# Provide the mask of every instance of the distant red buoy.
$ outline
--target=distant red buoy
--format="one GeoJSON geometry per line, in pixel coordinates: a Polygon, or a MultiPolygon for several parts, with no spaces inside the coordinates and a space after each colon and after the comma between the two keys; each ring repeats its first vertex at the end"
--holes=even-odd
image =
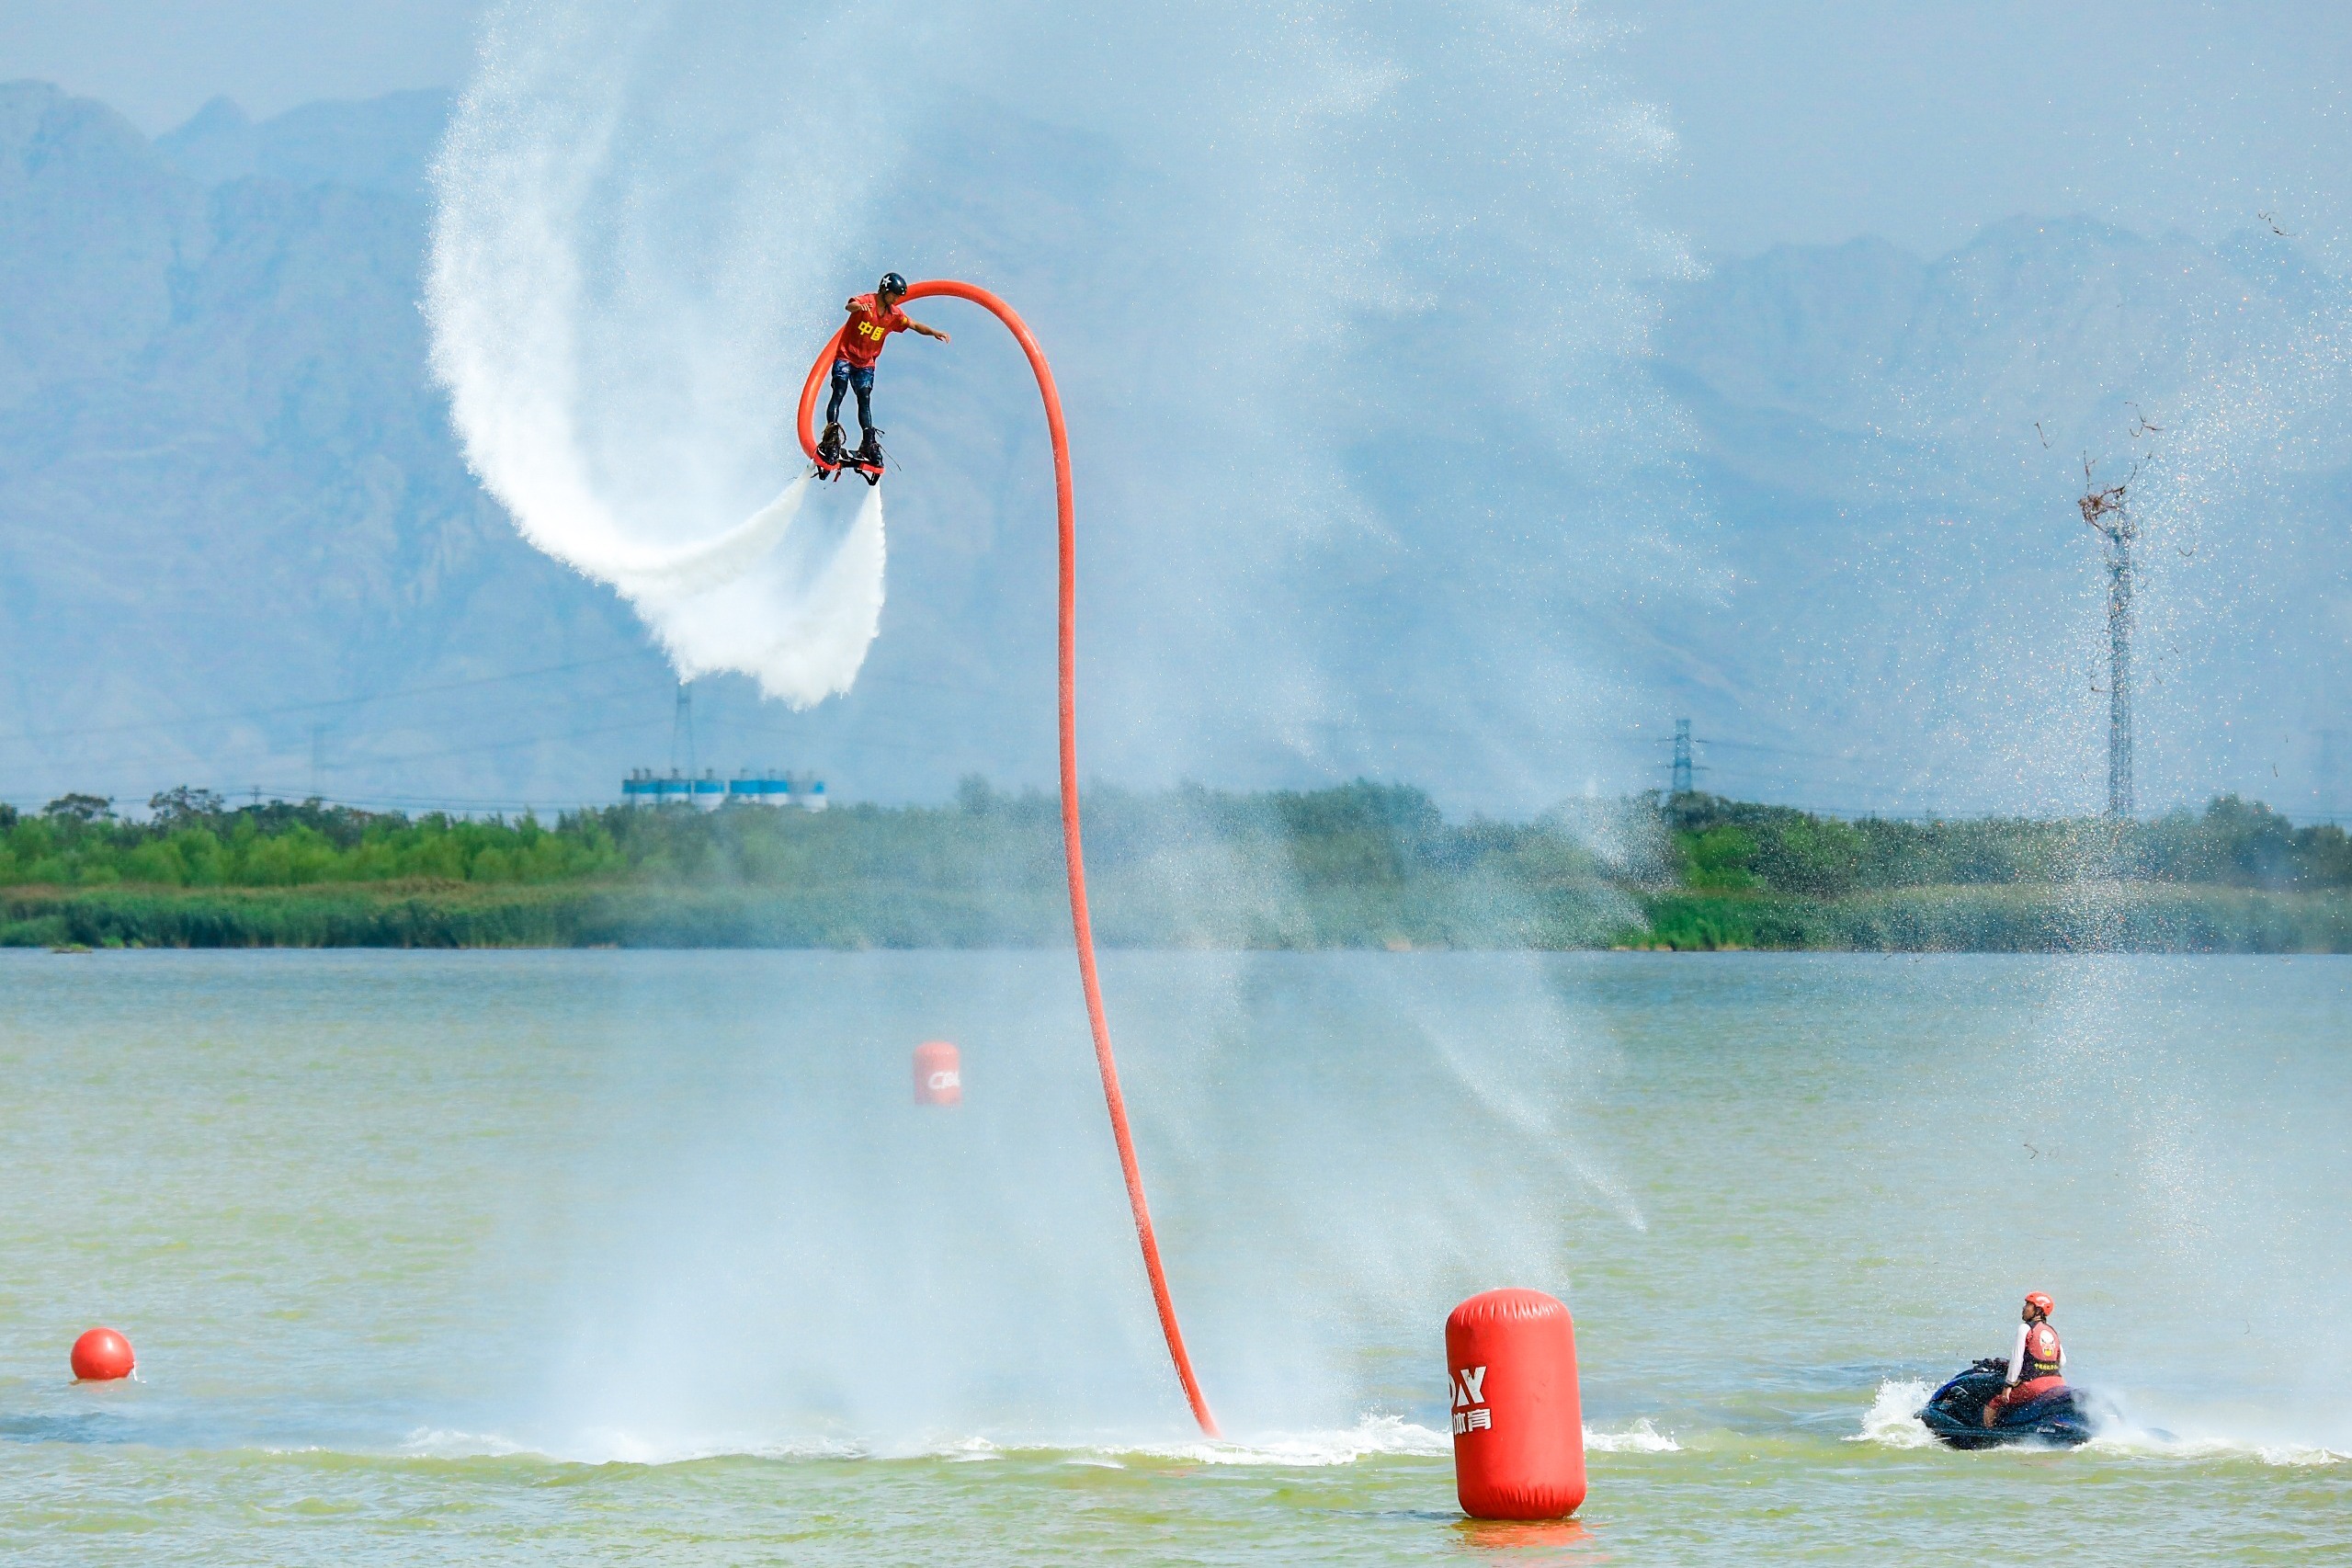
{"type": "Polygon", "coordinates": [[[95,1327],[83,1334],[73,1345],[70,1359],[76,1380],[92,1381],[113,1381],[129,1377],[135,1368],[135,1356],[127,1337],[112,1328],[95,1327]]]}
{"type": "Polygon", "coordinates": [[[1548,1294],[1525,1289],[1484,1291],[1460,1303],[1447,1319],[1446,1340],[1458,1497],[1462,1509],[1475,1519],[1559,1519],[1574,1512],[1586,1497],[1586,1477],[1573,1323],[1565,1305],[1548,1294]]]}
{"type": "Polygon", "coordinates": [[[960,1057],[957,1046],[946,1041],[931,1041],[919,1044],[913,1056],[914,1096],[916,1105],[953,1106],[961,1103],[960,1057]]]}

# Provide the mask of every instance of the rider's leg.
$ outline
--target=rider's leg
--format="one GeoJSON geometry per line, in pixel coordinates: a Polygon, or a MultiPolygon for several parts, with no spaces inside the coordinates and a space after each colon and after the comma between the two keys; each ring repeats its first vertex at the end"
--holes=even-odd
{"type": "MultiPolygon", "coordinates": [[[[831,390],[826,410],[827,426],[837,425],[845,395],[849,389],[853,369],[846,358],[836,358],[831,371],[831,390]]],[[[859,400],[862,411],[866,399],[862,392],[859,400]]]]}
{"type": "Polygon", "coordinates": [[[874,375],[873,368],[869,367],[852,370],[852,383],[858,397],[861,438],[858,455],[866,463],[880,463],[881,457],[879,442],[880,429],[874,425],[871,408],[871,395],[874,375]]]}
{"type": "Polygon", "coordinates": [[[874,381],[874,370],[872,367],[852,368],[849,373],[850,383],[855,391],[861,433],[869,436],[875,431],[871,407],[871,398],[874,381]]]}

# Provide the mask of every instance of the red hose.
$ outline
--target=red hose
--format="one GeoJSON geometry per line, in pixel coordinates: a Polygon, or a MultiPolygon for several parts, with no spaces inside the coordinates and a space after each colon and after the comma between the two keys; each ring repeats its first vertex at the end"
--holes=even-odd
{"type": "MultiPolygon", "coordinates": [[[[1098,980],[1084,870],[1074,726],[1075,666],[1074,507],[1064,417],[1050,367],[1037,341],[1017,313],[992,292],[962,281],[937,279],[913,283],[907,300],[943,295],[977,303],[995,315],[1014,335],[1027,357],[1043,400],[1053,454],[1059,532],[1059,711],[1062,812],[1070,901],[1079,966],[1100,1077],[1147,1277],[1174,1367],[1201,1431],[1212,1437],[1219,1433],[1184,1344],[1153,1227],[1120,1088],[1098,980]]],[[[840,334],[836,329],[811,368],[798,407],[798,435],[804,452],[813,460],[818,450],[812,423],[817,392],[836,356],[840,334]]]]}

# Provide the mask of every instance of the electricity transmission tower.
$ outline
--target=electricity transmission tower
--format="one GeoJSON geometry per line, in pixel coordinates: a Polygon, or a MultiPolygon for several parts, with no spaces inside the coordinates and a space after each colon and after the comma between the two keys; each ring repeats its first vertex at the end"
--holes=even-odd
{"type": "Polygon", "coordinates": [[[2127,491],[2138,468],[2121,483],[2101,488],[2093,476],[2093,462],[2085,457],[2085,490],[2077,504],[2085,525],[2102,538],[2108,581],[2109,697],[2108,815],[2119,820],[2134,813],[2131,668],[2133,572],[2131,551],[2137,530],[2126,506],[2127,491]]]}
{"type": "Polygon", "coordinates": [[[1668,803],[1677,797],[1690,796],[1695,790],[1695,774],[1710,770],[1695,762],[1695,745],[1701,744],[1692,733],[1692,720],[1676,719],[1673,738],[1657,737],[1650,744],[1672,746],[1670,787],[1665,798],[1668,803]]]}

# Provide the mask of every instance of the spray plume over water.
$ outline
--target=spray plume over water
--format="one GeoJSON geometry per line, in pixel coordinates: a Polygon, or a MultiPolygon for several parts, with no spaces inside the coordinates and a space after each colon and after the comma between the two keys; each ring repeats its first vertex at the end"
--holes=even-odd
{"type": "MultiPolygon", "coordinates": [[[[1358,756],[1367,716],[1443,718],[1432,755],[1462,747],[1549,802],[1564,753],[1612,702],[1617,608],[1627,590],[1687,578],[1695,558],[1655,472],[1667,417],[1630,368],[1653,317],[1642,280],[1686,267],[1674,244],[1634,217],[1633,180],[1671,144],[1664,126],[1615,92],[1595,51],[1607,36],[1574,6],[1221,6],[1131,9],[1075,27],[1059,6],[643,6],[581,0],[500,8],[443,153],[430,302],[437,354],[472,464],[535,545],[627,594],[685,668],[744,670],[796,704],[846,687],[880,614],[880,514],[844,524],[790,490],[759,516],[799,461],[788,426],[807,358],[880,270],[973,278],[1003,292],[1040,331],[1072,404],[1090,623],[1120,631],[1088,649],[1101,765],[1129,776],[1176,776],[1208,761],[1411,771],[1413,758],[1358,756]]],[[[939,303],[929,319],[962,331],[949,348],[902,338],[883,358],[879,406],[899,463],[900,589],[960,658],[959,676],[1025,708],[1048,628],[1036,590],[1051,514],[1035,400],[1000,334],[939,303]]]]}
{"type": "MultiPolygon", "coordinates": [[[[437,353],[472,462],[535,544],[627,593],[687,669],[743,669],[798,703],[848,686],[881,623],[882,517],[792,486],[791,395],[842,301],[884,268],[983,281],[1016,303],[1046,342],[1073,413],[1087,625],[1091,759],[1127,778],[1249,771],[1250,759],[1432,777],[1471,765],[1548,804],[1653,641],[1625,605],[1709,590],[1714,573],[1673,463],[1676,417],[1630,369],[1653,319],[1643,280],[1687,267],[1635,214],[1635,183],[1671,138],[1609,85],[1595,25],[1574,7],[1215,6],[1125,11],[1076,28],[1050,6],[656,6],[581,2],[502,8],[443,156],[432,296],[437,353]],[[1403,738],[1379,756],[1343,749],[1381,731],[1403,738]]],[[[1002,1129],[987,1183],[902,1126],[877,1137],[864,1085],[809,1083],[783,1140],[776,1119],[695,1131],[709,1175],[647,1196],[640,1236],[597,1256],[630,1290],[589,1290],[562,1426],[684,1452],[798,1410],[797,1434],[1099,1430],[1169,1405],[1073,1014],[1023,1033],[1039,1086],[1002,1129]],[[782,1323],[728,1406],[676,1349],[716,1324],[782,1323]],[[979,1211],[937,1222],[922,1201],[945,1182],[979,1211]],[[749,1171],[775,1203],[749,1218],[724,1206],[749,1171]]],[[[1129,1060],[1181,1301],[1211,1390],[1239,1429],[1354,1419],[1370,1393],[1407,1404],[1416,1372],[1349,1358],[1403,1339],[1453,1292],[1557,1267],[1563,1193],[1629,1252],[1692,1222],[1644,1204],[1576,1131],[1606,1050],[1573,999],[1535,988],[1487,1028],[1422,1015],[1383,973],[1348,971],[1335,985],[1399,1030],[1366,1051],[1408,1085],[1339,1110],[1290,1099],[1231,1020],[1262,979],[1194,971],[1129,1060]],[[1456,1119],[1455,1165],[1417,1156],[1432,1105],[1456,1119]],[[1461,1154],[1493,1145],[1543,1156],[1501,1174],[1461,1154]]],[[[896,456],[894,608],[932,621],[972,708],[1046,714],[1051,510],[1042,429],[1012,346],[987,328],[885,355],[881,402],[896,456]]],[[[2141,1172],[2142,1207],[2174,1252],[2201,1245],[2218,1210],[2193,1191],[2204,1131],[2174,1105],[2175,1067],[2108,1051],[2097,1029],[2044,1054],[2114,1080],[2137,1144],[2100,1168],[2141,1172]]],[[[2188,409],[2175,413],[2176,472],[2150,474],[2152,525],[2244,449],[2188,409]]],[[[1289,1039],[1340,1007],[1310,991],[1281,1023],[1289,1039]]],[[[2055,1017],[2099,986],[2067,976],[2040,1003],[2055,1017]]],[[[2054,728],[2023,743],[2028,762],[2074,754],[2054,728]]],[[[1155,1011],[1113,988],[1120,1019],[1155,1011]]],[[[1972,746],[2006,731],[1971,717],[1972,746]]]]}
{"type": "Polygon", "coordinates": [[[737,213],[650,223],[649,202],[670,186],[623,147],[616,80],[580,76],[566,28],[537,47],[517,41],[528,23],[511,17],[494,34],[486,73],[456,120],[436,172],[441,192],[428,290],[436,369],[448,386],[470,461],[534,546],[629,597],[687,676],[731,669],[756,676],[767,693],[801,708],[848,688],[878,629],[885,560],[881,494],[869,489],[854,513],[801,476],[755,510],[767,444],[735,347],[767,313],[750,256],[726,256],[737,213]]]}
{"type": "MultiPolygon", "coordinates": [[[[1086,623],[1091,761],[1147,778],[1242,754],[1331,765],[1334,736],[1375,710],[1437,717],[1512,778],[1558,778],[1557,756],[1607,705],[1613,597],[1687,565],[1687,548],[1625,500],[1655,464],[1660,420],[1630,366],[1651,320],[1639,280],[1684,263],[1632,215],[1629,183],[1668,137],[1612,91],[1592,51],[1602,39],[1574,7],[1190,6],[1072,18],[1061,6],[578,4],[500,8],[443,152],[430,299],[437,359],[472,464],[535,545],[627,595],[685,670],[739,669],[796,704],[849,686],[881,622],[883,557],[879,499],[845,519],[835,487],[781,483],[801,463],[789,426],[809,355],[881,269],[978,281],[1011,301],[1043,339],[1073,416],[1086,623]]],[[[789,1115],[696,1124],[694,1167],[642,1195],[642,1217],[595,1240],[551,1442],[608,1456],[766,1444],[1131,1430],[1170,1395],[1064,971],[1046,983],[1060,1022],[974,1059],[1030,1063],[992,1124],[976,1095],[956,1131],[886,1112],[898,1076],[819,1072],[794,1085],[789,1115]],[[760,1348],[721,1378],[693,1358],[749,1323],[760,1348]]],[[[1384,1047],[1432,1103],[1536,1129],[1552,1143],[1522,1171],[1438,1176],[1392,1153],[1419,1137],[1403,1102],[1301,1119],[1233,1086],[1264,1071],[1238,1038],[1244,970],[1197,968],[1181,999],[1113,996],[1113,1011],[1200,1025],[1129,1038],[1128,1072],[1188,1334],[1223,1417],[1243,1432],[1319,1427],[1335,1452],[1394,1446],[1393,1404],[1420,1399],[1420,1371],[1358,1365],[1361,1349],[1499,1275],[1557,1281],[1558,1183],[1634,1227],[1641,1212],[1551,1108],[1580,1054],[1565,1026],[1533,1060],[1502,1060],[1449,1019],[1425,1018],[1384,1047]]],[[[902,338],[884,355],[877,400],[893,454],[893,605],[946,631],[959,681],[1040,716],[1050,656],[1051,475],[1033,390],[1003,334],[925,301],[949,347],[902,338]]],[[[649,1062],[642,1103],[664,1108],[666,1070],[649,1062]]],[[[1515,967],[1520,1007],[1559,1009],[1515,967]]]]}
{"type": "Polygon", "coordinates": [[[1061,954],[800,955],[741,960],[704,955],[698,994],[637,992],[587,1028],[604,1069],[588,1099],[594,1156],[557,1183],[558,1202],[519,1222],[515,1254],[562,1256],[545,1348],[519,1360],[545,1369],[546,1388],[493,1407],[474,1438],[442,1433],[441,1450],[484,1451],[481,1435],[564,1457],[648,1461],[716,1452],[925,1453],[996,1447],[1166,1448],[1210,1460],[1272,1454],[1279,1463],[1339,1462],[1373,1452],[1443,1451],[1448,1440],[1425,1364],[1391,1347],[1422,1342],[1459,1298],[1506,1278],[1568,1290],[1563,1237],[1635,1233],[1637,1203],[1599,1172],[1605,1156],[1576,1106],[1610,1057],[1527,957],[1452,956],[1410,974],[1367,954],[1329,963],[1215,954],[1109,960],[1140,1142],[1188,1342],[1233,1447],[1199,1446],[1167,1363],[1138,1261],[1075,991],[1061,954]],[[931,1028],[962,1043],[968,1095],[953,1112],[909,1103],[905,1042],[931,1028]],[[1510,1153],[1433,1163],[1417,1153],[1436,1128],[1449,1149],[1510,1153]],[[1471,994],[1440,1006],[1428,980],[1468,972],[1471,994]]]}

